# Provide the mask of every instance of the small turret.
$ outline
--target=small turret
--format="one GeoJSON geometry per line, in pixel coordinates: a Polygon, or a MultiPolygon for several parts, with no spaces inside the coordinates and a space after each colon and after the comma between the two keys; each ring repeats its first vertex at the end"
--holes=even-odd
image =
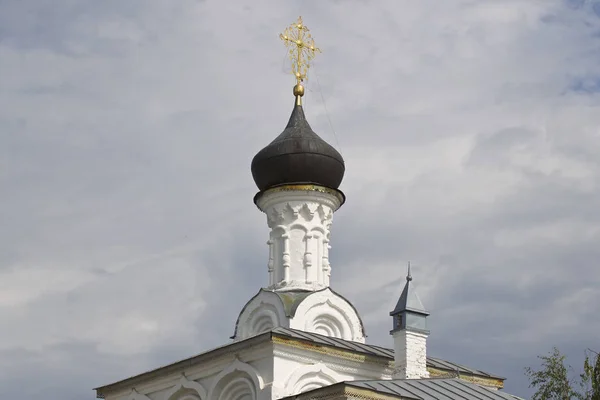
{"type": "Polygon", "coordinates": [[[425,308],[416,293],[413,286],[409,263],[405,286],[395,308],[390,314],[393,318],[393,328],[390,332],[394,339],[395,359],[395,379],[404,379],[427,378],[429,374],[426,368],[426,342],[429,332],[427,325],[427,317],[429,313],[425,308]]]}

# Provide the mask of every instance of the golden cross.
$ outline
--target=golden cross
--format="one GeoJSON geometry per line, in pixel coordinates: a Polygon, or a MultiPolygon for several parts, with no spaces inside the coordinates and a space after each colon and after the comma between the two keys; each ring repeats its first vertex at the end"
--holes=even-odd
{"type": "Polygon", "coordinates": [[[310,66],[310,61],[314,59],[316,52],[322,52],[319,48],[315,47],[313,39],[309,32],[309,29],[303,23],[301,15],[297,21],[289,26],[283,33],[279,35],[284,42],[285,46],[289,49],[289,56],[292,62],[292,72],[295,76],[298,85],[307,78],[307,73],[310,66]]]}

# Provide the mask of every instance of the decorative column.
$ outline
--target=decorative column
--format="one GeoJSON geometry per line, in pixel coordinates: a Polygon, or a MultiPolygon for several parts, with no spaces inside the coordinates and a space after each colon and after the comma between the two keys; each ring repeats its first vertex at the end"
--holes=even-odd
{"type": "Polygon", "coordinates": [[[269,259],[267,267],[268,265],[269,282],[269,286],[273,285],[275,281],[274,272],[274,259],[273,257],[274,251],[273,247],[274,243],[271,239],[267,241],[267,245],[269,246],[269,259]]]}
{"type": "Polygon", "coordinates": [[[340,191],[316,185],[287,185],[280,187],[272,188],[260,193],[256,199],[256,204],[267,216],[268,225],[271,229],[269,245],[269,288],[275,290],[318,290],[329,286],[329,235],[333,214],[345,200],[340,191]]]}
{"type": "Polygon", "coordinates": [[[306,247],[304,257],[305,279],[306,283],[308,284],[312,283],[313,279],[311,275],[312,275],[312,261],[311,242],[312,237],[313,239],[313,234],[314,233],[310,232],[305,235],[305,245],[306,247]]]}
{"type": "Polygon", "coordinates": [[[331,271],[331,269],[328,258],[329,256],[329,249],[330,249],[328,236],[323,238],[322,251],[323,252],[322,269],[321,267],[322,272],[323,280],[326,286],[329,286],[329,282],[331,271]]]}
{"type": "MultiPolygon", "coordinates": [[[[289,272],[291,261],[289,249],[289,234],[286,232],[281,235],[281,239],[283,242],[283,247],[282,245],[283,251],[281,257],[281,263],[283,268],[283,272],[278,275],[283,278],[282,281],[287,282],[290,280],[290,270],[289,272]]],[[[277,255],[274,256],[278,259],[277,255]]]]}

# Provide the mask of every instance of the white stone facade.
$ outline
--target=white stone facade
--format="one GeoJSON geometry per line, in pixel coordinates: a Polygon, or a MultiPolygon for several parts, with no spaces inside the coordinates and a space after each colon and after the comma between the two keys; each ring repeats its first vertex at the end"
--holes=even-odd
{"type": "Polygon", "coordinates": [[[419,332],[405,329],[393,331],[395,366],[393,379],[408,379],[429,378],[429,373],[426,367],[426,343],[428,335],[423,332],[419,332]]]}
{"type": "Polygon", "coordinates": [[[271,400],[272,364],[272,353],[269,346],[262,346],[258,349],[246,349],[239,354],[231,354],[188,368],[182,372],[164,375],[146,383],[104,395],[106,400],[250,400],[271,400]]]}
{"type": "Polygon", "coordinates": [[[296,347],[269,341],[258,346],[249,346],[233,354],[224,355],[190,367],[176,373],[164,374],[150,381],[105,394],[105,400],[273,400],[346,380],[367,379],[390,379],[392,370],[384,364],[369,362],[360,359],[349,360],[342,357],[314,352],[296,347]]]}
{"type": "Polygon", "coordinates": [[[295,348],[283,345],[275,344],[274,348],[273,391],[273,399],[276,399],[297,394],[344,381],[390,379],[393,372],[386,364],[370,362],[363,358],[349,359],[315,352],[308,349],[295,348]]]}
{"type": "Polygon", "coordinates": [[[300,186],[286,190],[280,189],[271,189],[261,194],[257,201],[257,205],[267,216],[268,225],[271,230],[268,241],[269,255],[267,266],[268,272],[268,288],[276,290],[318,290],[329,286],[330,273],[329,252],[330,229],[334,213],[344,200],[339,192],[306,184],[304,189],[300,186]]]}

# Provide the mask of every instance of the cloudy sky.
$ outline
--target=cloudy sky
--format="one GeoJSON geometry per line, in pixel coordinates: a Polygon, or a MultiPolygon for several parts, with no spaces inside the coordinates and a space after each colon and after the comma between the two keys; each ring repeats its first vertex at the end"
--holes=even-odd
{"type": "Polygon", "coordinates": [[[342,188],[349,199],[336,215],[332,233],[332,287],[354,302],[364,318],[370,342],[391,347],[389,312],[400,294],[408,259],[421,298],[431,312],[429,354],[508,377],[506,390],[523,397],[531,393],[522,369],[556,344],[578,368],[587,346],[599,350],[600,253],[600,0],[361,0],[328,1],[104,0],[0,0],[0,362],[0,398],[81,400],[95,398],[91,389],[228,342],[241,306],[267,282],[267,221],[251,202],[256,191],[249,169],[253,155],[283,130],[293,106],[293,81],[278,34],[301,13],[322,52],[310,74],[304,108],[315,131],[341,151],[348,165],[342,188]]]}

